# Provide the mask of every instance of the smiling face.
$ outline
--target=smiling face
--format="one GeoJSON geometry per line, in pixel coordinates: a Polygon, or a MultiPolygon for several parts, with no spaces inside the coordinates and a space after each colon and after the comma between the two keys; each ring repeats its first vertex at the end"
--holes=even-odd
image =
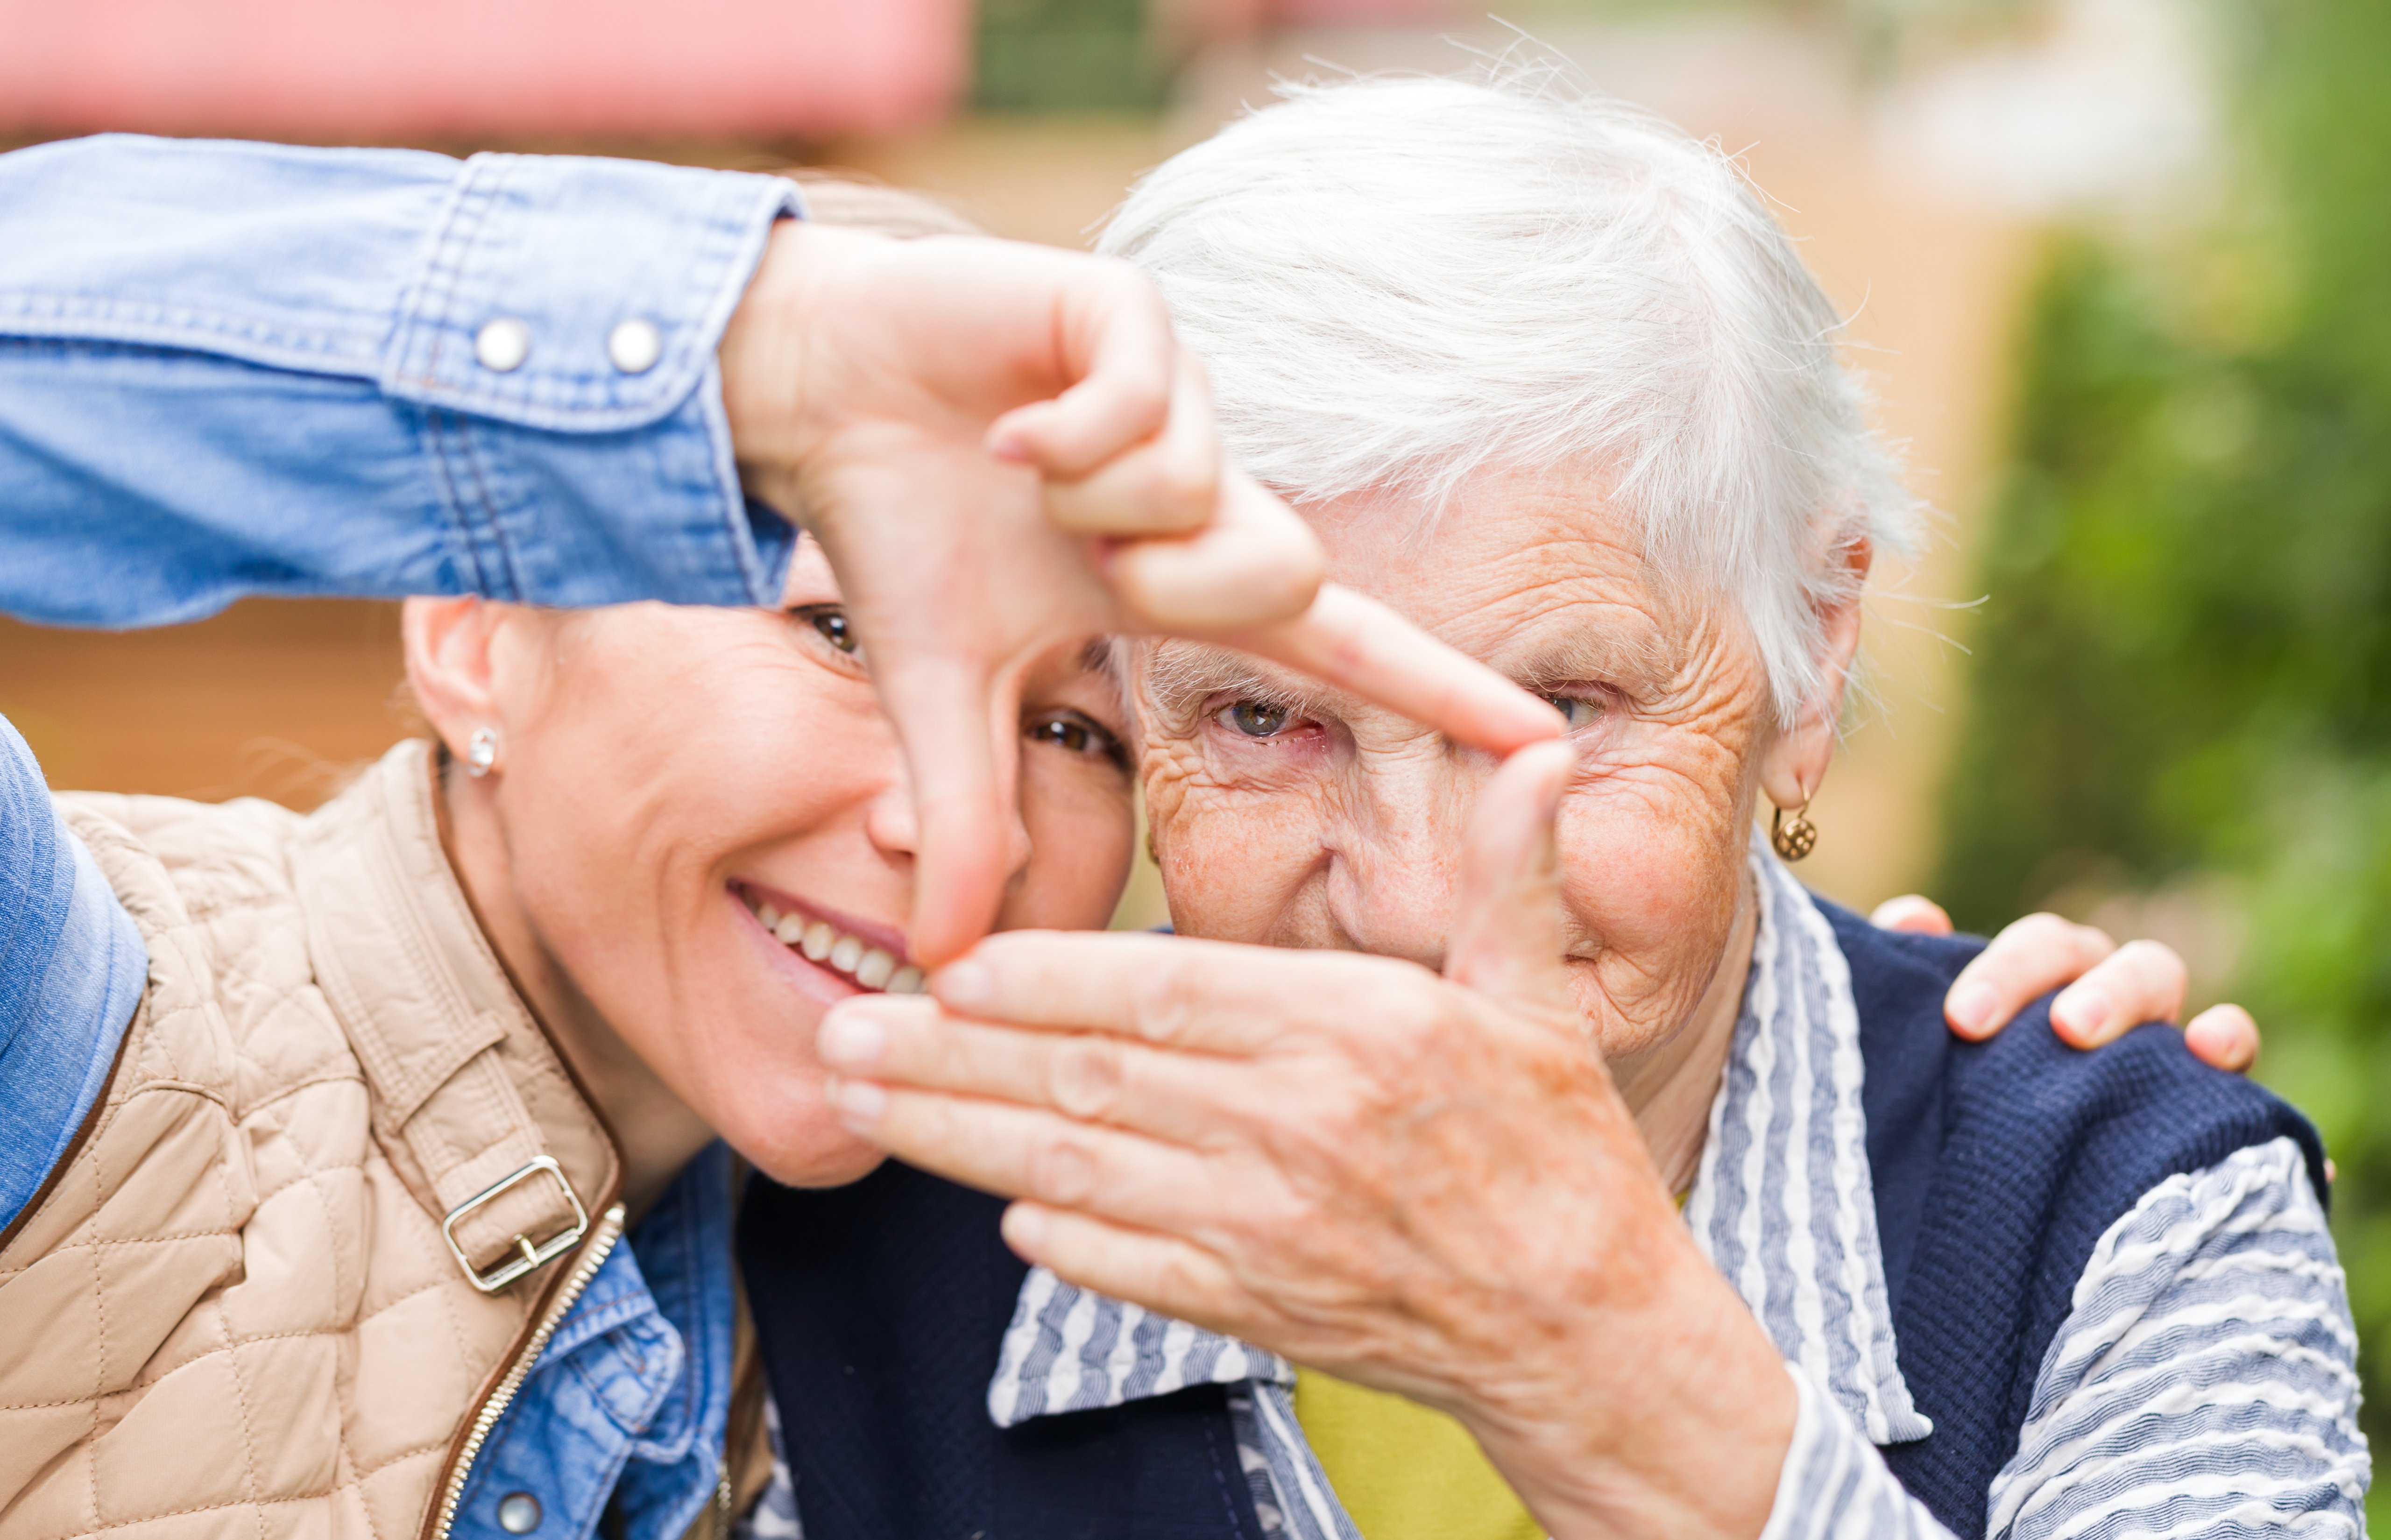
{"type": "MultiPolygon", "coordinates": [[[[813,1184],[854,1178],[878,1158],[828,1116],[812,1044],[823,1011],[860,990],[914,985],[903,928],[912,902],[916,828],[901,756],[850,635],[828,564],[809,539],[794,561],[783,614],[641,604],[569,615],[452,602],[415,602],[463,630],[427,636],[410,610],[410,670],[427,711],[453,746],[487,723],[500,742],[497,771],[483,781],[450,773],[454,852],[496,944],[617,1128],[636,1168],[647,1129],[693,1118],[780,1181],[813,1184]]],[[[1118,899],[1131,859],[1131,799],[1118,692],[1101,651],[1076,646],[1046,656],[1023,680],[1015,869],[1000,926],[1102,927],[1118,899]]]]}
{"type": "MultiPolygon", "coordinates": [[[[1570,979],[1583,1017],[1632,1096],[1639,1065],[1657,1060],[1710,990],[1737,925],[1746,838],[1765,761],[1778,747],[1765,677],[1747,633],[1720,604],[1672,597],[1648,576],[1636,541],[1573,474],[1485,476],[1466,489],[1425,540],[1404,540],[1415,512],[1385,499],[1354,499],[1317,513],[1335,580],[1354,586],[1553,701],[1570,719],[1582,759],[1558,812],[1570,979]]],[[[1174,921],[1188,935],[1285,946],[1364,950],[1441,966],[1459,847],[1474,797],[1493,762],[1404,720],[1218,649],[1168,641],[1140,649],[1136,686],[1145,739],[1142,771],[1174,921]]]]}

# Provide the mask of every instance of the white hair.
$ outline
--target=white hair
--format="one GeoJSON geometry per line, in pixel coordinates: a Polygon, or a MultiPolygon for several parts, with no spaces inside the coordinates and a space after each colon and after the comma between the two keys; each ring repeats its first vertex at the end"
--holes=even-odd
{"type": "Polygon", "coordinates": [[[1181,334],[1208,359],[1228,448],[1250,472],[1300,505],[1366,492],[1401,494],[1432,521],[1464,482],[1486,468],[1583,463],[1640,528],[1647,562],[1664,583],[1695,582],[1737,602],[1756,641],[1779,719],[1789,726],[1822,695],[1821,608],[1852,598],[1856,581],[1840,556],[1856,538],[1907,551],[1919,514],[1886,446],[1868,427],[1863,388],[1836,356],[1840,319],[1735,162],[1635,108],[1554,85],[1551,71],[1498,67],[1484,78],[1384,77],[1280,87],[1284,101],[1249,114],[1142,178],[1102,236],[1099,250],[1131,260],[1159,282],[1181,334]]]}

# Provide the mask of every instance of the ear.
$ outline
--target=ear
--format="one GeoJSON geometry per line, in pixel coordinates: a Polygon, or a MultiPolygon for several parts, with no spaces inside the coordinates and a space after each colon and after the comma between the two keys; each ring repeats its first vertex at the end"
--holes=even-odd
{"type": "Polygon", "coordinates": [[[453,754],[462,756],[468,739],[477,728],[496,725],[499,712],[494,683],[493,652],[503,607],[476,598],[407,599],[402,609],[402,641],[408,679],[425,717],[453,754]]]}
{"type": "Polygon", "coordinates": [[[1804,705],[1798,722],[1776,735],[1762,762],[1763,789],[1773,803],[1790,810],[1803,806],[1816,795],[1831,763],[1848,680],[1858,650],[1865,584],[1872,565],[1872,544],[1863,532],[1846,537],[1829,557],[1836,569],[1831,576],[1830,599],[1819,606],[1819,684],[1816,696],[1804,705]]]}

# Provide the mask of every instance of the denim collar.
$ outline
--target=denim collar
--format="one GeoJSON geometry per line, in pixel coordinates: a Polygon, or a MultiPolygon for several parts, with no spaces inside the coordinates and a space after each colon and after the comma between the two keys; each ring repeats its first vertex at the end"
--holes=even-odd
{"type": "Polygon", "coordinates": [[[729,1149],[717,1143],[692,1160],[627,1239],[609,1255],[557,1331],[483,1451],[461,1500],[454,1534],[458,1540],[522,1540],[524,1532],[499,1523],[502,1504],[525,1495],[538,1505],[531,1540],[577,1540],[593,1533],[612,1500],[627,1540],[676,1540],[716,1497],[722,1464],[733,1372],[732,1176],[729,1149]]]}

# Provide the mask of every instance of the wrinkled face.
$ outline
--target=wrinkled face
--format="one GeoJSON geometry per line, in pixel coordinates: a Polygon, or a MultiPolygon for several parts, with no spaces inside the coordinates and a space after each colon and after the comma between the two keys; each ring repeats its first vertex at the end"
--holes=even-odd
{"type": "MultiPolygon", "coordinates": [[[[856,650],[826,562],[810,539],[798,550],[782,614],[639,604],[572,616],[538,615],[494,661],[508,744],[495,785],[515,902],[564,980],[682,1102],[750,1159],[785,1183],[851,1180],[878,1158],[827,1115],[811,1044],[826,1007],[862,990],[914,987],[904,931],[911,901],[917,832],[899,748],[856,650]]],[[[1099,652],[1077,646],[1045,657],[1024,680],[1015,870],[1000,926],[1102,927],[1126,878],[1131,848],[1131,794],[1118,690],[1099,652]]]]}
{"type": "MultiPolygon", "coordinates": [[[[1363,590],[1561,707],[1582,758],[1557,817],[1573,992],[1588,1027],[1622,1078],[1684,1025],[1719,964],[1736,912],[1760,758],[1771,724],[1764,675],[1744,629],[1706,602],[1672,602],[1647,579],[1636,540],[1572,475],[1482,477],[1423,539],[1406,539],[1414,511],[1372,498],[1329,507],[1313,520],[1330,548],[1332,577],[1363,590]]],[[[1284,946],[1362,950],[1441,966],[1459,846],[1476,792],[1493,764],[1397,717],[1221,650],[1172,641],[1140,648],[1135,685],[1145,738],[1141,767],[1174,921],[1183,934],[1284,946]]]]}

